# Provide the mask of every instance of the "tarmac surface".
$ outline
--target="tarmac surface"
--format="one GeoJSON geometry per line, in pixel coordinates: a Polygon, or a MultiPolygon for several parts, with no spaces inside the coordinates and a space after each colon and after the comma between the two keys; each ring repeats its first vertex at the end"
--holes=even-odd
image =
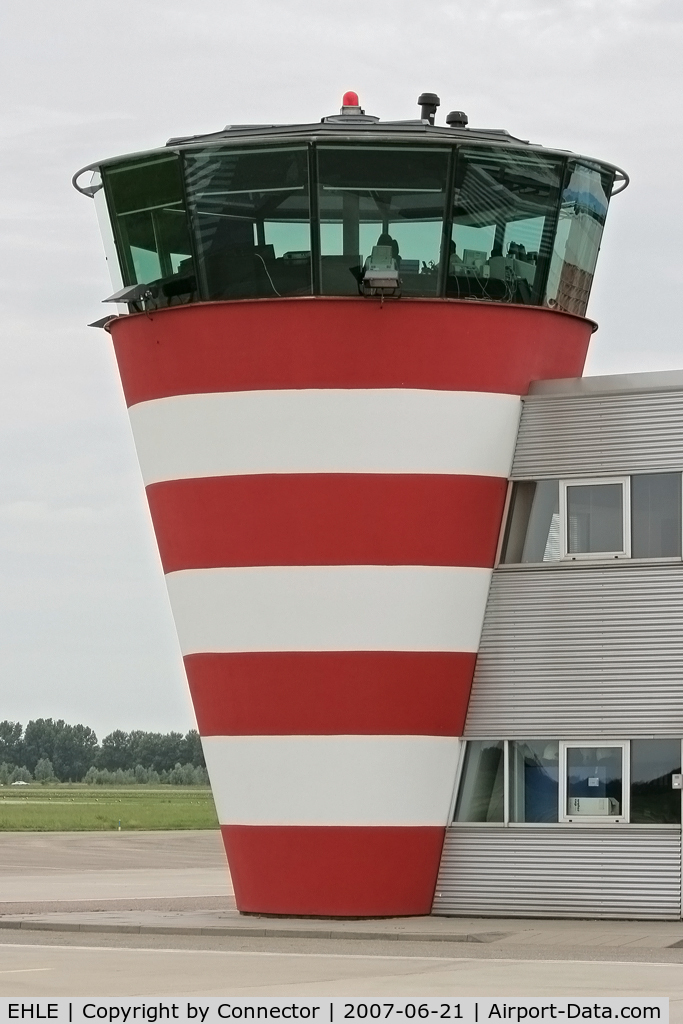
{"type": "Polygon", "coordinates": [[[683,922],[422,917],[397,919],[347,920],[243,917],[236,910],[219,832],[158,833],[0,833],[0,995],[396,995],[669,995],[672,1020],[683,1022],[683,922]]]}
{"type": "Polygon", "coordinates": [[[0,914],[61,910],[154,909],[235,909],[234,897],[219,831],[189,831],[139,832],[0,833],[0,914]]]}

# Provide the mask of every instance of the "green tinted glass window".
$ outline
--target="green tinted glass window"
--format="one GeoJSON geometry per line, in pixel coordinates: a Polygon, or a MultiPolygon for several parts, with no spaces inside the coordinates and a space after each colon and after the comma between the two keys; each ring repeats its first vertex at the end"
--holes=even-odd
{"type": "Polygon", "coordinates": [[[299,143],[199,146],[105,166],[103,179],[125,286],[148,285],[142,300],[145,307],[195,301],[308,295],[442,297],[540,305],[580,314],[585,311],[614,174],[589,162],[499,145],[462,145],[460,138],[434,145],[377,140],[364,143],[315,140],[305,146],[299,143]]]}
{"type": "Polygon", "coordinates": [[[185,154],[187,196],[197,249],[202,296],[209,300],[311,294],[311,253],[307,150],[300,147],[251,150],[206,150],[185,154]]]}
{"type": "Polygon", "coordinates": [[[566,184],[563,190],[545,298],[546,305],[583,316],[586,310],[606,216],[613,179],[612,173],[596,166],[577,162],[569,164],[566,184]]]}
{"type": "Polygon", "coordinates": [[[104,179],[121,266],[123,279],[126,285],[149,284],[150,302],[155,305],[164,305],[196,298],[196,286],[190,238],[178,157],[176,155],[107,168],[104,172],[104,179]]]}
{"type": "Polygon", "coordinates": [[[319,146],[318,151],[318,205],[320,229],[320,276],[322,293],[332,295],[359,295],[364,271],[376,248],[383,249],[400,276],[401,295],[436,296],[438,292],[449,153],[446,149],[348,145],[343,146],[319,146]]]}
{"type": "Polygon", "coordinates": [[[458,152],[455,175],[452,237],[449,244],[446,293],[451,297],[476,298],[516,303],[540,304],[549,263],[556,220],[563,161],[532,153],[512,151],[464,148],[458,152]]]}

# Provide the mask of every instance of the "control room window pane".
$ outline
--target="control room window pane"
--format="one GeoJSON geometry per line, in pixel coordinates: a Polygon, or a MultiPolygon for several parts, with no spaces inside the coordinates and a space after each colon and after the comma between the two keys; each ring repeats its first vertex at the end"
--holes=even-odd
{"type": "Polygon", "coordinates": [[[559,560],[561,556],[560,545],[559,501],[559,480],[545,480],[541,481],[522,481],[514,483],[501,558],[502,564],[528,563],[559,560]]]}
{"type": "Polygon", "coordinates": [[[449,151],[430,148],[351,146],[320,146],[317,151],[319,186],[318,203],[319,207],[322,293],[332,295],[358,295],[365,266],[375,247],[389,248],[399,274],[402,295],[437,296],[449,158],[449,151]]]}
{"type": "Polygon", "coordinates": [[[510,820],[514,822],[543,823],[553,823],[558,821],[559,788],[559,741],[555,740],[534,740],[510,742],[510,820]]]}
{"type": "Polygon", "coordinates": [[[148,305],[162,306],[196,299],[196,283],[187,213],[182,188],[179,159],[173,156],[105,168],[103,177],[121,264],[122,277],[126,285],[150,284],[148,305]]]}
{"type": "Polygon", "coordinates": [[[635,475],[631,479],[631,500],[632,558],[651,558],[681,555],[681,474],[668,474],[635,475]]]}
{"type": "Polygon", "coordinates": [[[571,818],[590,817],[615,817],[623,814],[623,748],[619,746],[568,746],[566,751],[567,789],[566,815],[571,818]]]}
{"type": "Polygon", "coordinates": [[[447,296],[485,299],[515,303],[540,304],[551,255],[564,161],[538,154],[484,149],[468,150],[463,148],[458,154],[456,166],[452,233],[447,271],[447,296]]]}
{"type": "Polygon", "coordinates": [[[546,291],[545,301],[548,306],[583,316],[586,310],[606,216],[614,173],[591,164],[572,162],[568,168],[568,180],[562,193],[557,231],[555,237],[546,291]]]}
{"type": "Polygon", "coordinates": [[[623,493],[623,483],[566,485],[566,549],[568,554],[611,554],[624,552],[623,493]]]}
{"type": "Polygon", "coordinates": [[[677,739],[660,739],[656,740],[631,740],[631,797],[630,822],[638,824],[681,824],[681,789],[672,789],[672,774],[681,774],[681,742],[677,739]]]}
{"type": "Polygon", "coordinates": [[[185,154],[186,188],[198,255],[202,297],[208,299],[261,298],[311,294],[310,208],[309,202],[307,151],[303,147],[281,148],[274,147],[261,150],[215,149],[185,154]]]}
{"type": "Polygon", "coordinates": [[[454,821],[459,822],[504,822],[504,745],[502,741],[469,741],[467,744],[454,821]]]}

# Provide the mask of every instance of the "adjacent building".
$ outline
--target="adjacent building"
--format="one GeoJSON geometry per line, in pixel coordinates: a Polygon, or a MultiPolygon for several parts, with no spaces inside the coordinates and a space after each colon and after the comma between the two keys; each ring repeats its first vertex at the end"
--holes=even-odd
{"type": "Polygon", "coordinates": [[[434,902],[436,913],[673,918],[681,917],[681,738],[683,734],[683,580],[681,506],[683,460],[683,372],[657,373],[536,382],[525,397],[511,474],[508,510],[489,595],[464,733],[467,740],[434,902]]]}

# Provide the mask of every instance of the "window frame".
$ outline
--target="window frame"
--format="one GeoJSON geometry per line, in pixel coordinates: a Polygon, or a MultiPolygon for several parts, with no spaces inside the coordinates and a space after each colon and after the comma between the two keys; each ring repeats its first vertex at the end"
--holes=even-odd
{"type": "MultiPolygon", "coordinates": [[[[546,296],[551,263],[553,256],[555,239],[559,223],[562,206],[562,197],[570,177],[569,170],[571,156],[559,153],[547,154],[538,150],[531,159],[548,156],[547,167],[553,165],[558,173],[558,183],[557,194],[554,204],[548,204],[546,219],[539,244],[539,255],[547,238],[549,245],[548,252],[541,257],[539,281],[534,281],[534,301],[523,305],[538,308],[550,309],[546,296]]],[[[446,219],[444,223],[444,247],[454,240],[454,230],[456,223],[454,203],[461,163],[475,158],[483,163],[487,158],[491,160],[500,160],[501,154],[498,146],[488,144],[474,146],[469,142],[454,145],[450,180],[449,213],[448,217],[449,231],[446,237],[446,219]]],[[[453,297],[448,295],[449,264],[445,247],[441,257],[442,284],[439,297],[453,297]]],[[[507,151],[502,157],[503,161],[510,156],[529,156],[528,152],[523,154],[517,149],[513,151],[507,151]]],[[[495,299],[494,303],[505,306],[510,301],[495,299]]]]}
{"type": "Polygon", "coordinates": [[[561,823],[560,812],[560,781],[561,763],[560,740],[556,737],[539,736],[527,738],[510,738],[505,740],[505,825],[512,827],[541,827],[556,826],[561,823]],[[557,807],[557,822],[537,822],[512,820],[512,766],[511,745],[530,742],[542,742],[547,743],[558,742],[558,784],[557,807]]]}
{"type": "Polygon", "coordinates": [[[587,296],[585,304],[580,301],[576,304],[582,311],[566,309],[558,300],[559,286],[555,295],[549,295],[548,290],[556,255],[561,269],[558,278],[558,286],[562,273],[562,269],[567,265],[566,248],[562,255],[555,247],[559,230],[563,207],[567,201],[563,197],[569,188],[575,171],[579,168],[586,170],[597,170],[601,180],[601,188],[604,183],[602,166],[596,162],[573,154],[568,157],[564,170],[564,175],[559,197],[557,213],[552,240],[552,250],[549,258],[544,285],[543,304],[546,308],[557,309],[585,316],[593,285],[596,267],[601,247],[602,238],[615,183],[615,173],[608,174],[609,189],[603,192],[607,202],[601,225],[600,235],[594,255],[587,296]]]}
{"type": "MultiPolygon", "coordinates": [[[[114,162],[106,167],[101,175],[101,183],[118,263],[118,273],[124,285],[131,287],[135,285],[156,282],[138,282],[130,245],[123,231],[122,218],[136,212],[145,212],[166,208],[169,204],[159,203],[156,207],[143,208],[139,211],[129,211],[119,212],[115,202],[112,181],[115,174],[128,172],[135,169],[161,163],[170,163],[175,161],[180,188],[180,202],[184,215],[190,250],[189,256],[196,268],[196,250],[187,201],[185,175],[184,156],[175,150],[168,153],[150,154],[114,162]]],[[[198,298],[193,300],[193,304],[202,300],[198,298]]],[[[154,280],[163,280],[163,273],[159,278],[154,280]]]]}
{"type": "MultiPolygon", "coordinates": [[[[549,740],[548,735],[539,737],[526,734],[523,738],[463,737],[460,746],[459,758],[449,812],[447,828],[541,828],[605,826],[609,824],[628,825],[637,828],[681,828],[681,825],[658,823],[643,825],[630,823],[631,788],[631,739],[617,739],[598,737],[559,740],[558,822],[522,822],[512,821],[510,815],[510,742],[525,742],[531,739],[549,740]],[[622,812],[618,815],[571,815],[566,813],[567,801],[567,752],[569,748],[587,746],[620,748],[622,752],[622,812]],[[504,786],[504,813],[502,822],[471,822],[454,820],[463,777],[468,743],[476,741],[490,743],[503,742],[504,786]]],[[[683,790],[681,790],[681,818],[683,822],[683,790]]],[[[683,738],[680,738],[681,750],[683,755],[683,738]]]]}
{"type": "MultiPolygon", "coordinates": [[[[637,556],[633,554],[633,518],[632,514],[633,478],[640,478],[649,476],[674,475],[679,478],[679,493],[683,510],[683,472],[675,469],[644,473],[640,472],[618,477],[575,478],[547,477],[522,477],[509,480],[501,523],[494,565],[496,569],[548,568],[575,561],[595,561],[611,559],[625,559],[641,562],[683,562],[683,514],[680,521],[679,536],[681,544],[681,555],[657,555],[637,556]],[[620,483],[628,482],[623,527],[628,543],[626,552],[569,553],[565,550],[567,546],[566,511],[566,486],[620,483]],[[510,561],[504,559],[514,512],[513,497],[515,488],[520,484],[539,484],[551,479],[558,481],[558,510],[560,518],[560,532],[561,552],[559,557],[545,561],[510,561]]],[[[529,523],[528,518],[524,526],[528,531],[529,523]]]]}
{"type": "MultiPolygon", "coordinates": [[[[177,159],[181,166],[183,204],[194,269],[198,267],[197,236],[196,226],[189,210],[185,161],[188,153],[218,148],[237,152],[243,148],[285,148],[301,144],[308,152],[309,224],[312,295],[322,295],[320,265],[320,220],[317,216],[318,198],[317,151],[325,147],[367,146],[413,148],[426,153],[425,138],[391,139],[385,133],[362,139],[360,133],[343,135],[288,134],[273,139],[264,134],[253,138],[226,138],[208,143],[200,137],[173,141],[164,148],[128,155],[84,168],[76,178],[91,168],[100,173],[116,248],[119,272],[124,280],[136,276],[117,228],[107,178],[111,171],[138,163],[177,159]]],[[[435,298],[453,298],[448,289],[450,244],[453,239],[454,205],[459,169],[464,160],[477,160],[484,165],[487,159],[507,162],[514,168],[515,159],[527,163],[531,161],[554,168],[558,176],[556,200],[547,204],[546,222],[539,243],[539,251],[544,250],[546,235],[549,248],[540,261],[536,260],[538,283],[534,282],[534,299],[521,299],[524,305],[553,310],[558,303],[548,301],[547,293],[551,267],[556,254],[555,245],[566,190],[577,167],[596,171],[611,186],[605,193],[608,215],[615,179],[621,182],[617,192],[622,190],[624,176],[611,165],[560,151],[521,145],[510,146],[495,140],[447,139],[434,140],[433,146],[448,150],[448,164],[444,181],[445,200],[435,298]]],[[[192,304],[215,300],[203,295],[198,278],[195,294],[185,301],[192,304]]],[[[593,285],[594,265],[585,299],[580,302],[579,315],[583,315],[593,285]]],[[[504,303],[511,299],[494,298],[493,302],[504,303]]],[[[270,293],[248,297],[261,298],[271,297],[270,293]]],[[[476,295],[461,295],[463,299],[476,299],[476,295]]],[[[161,303],[148,309],[164,307],[161,303]]]]}
{"type": "MultiPolygon", "coordinates": [[[[352,186],[327,186],[322,183],[323,175],[320,169],[320,157],[322,153],[335,151],[366,150],[425,153],[425,147],[416,142],[395,140],[383,143],[375,139],[355,139],[344,142],[338,139],[320,139],[310,143],[309,184],[311,247],[312,259],[314,263],[314,285],[313,294],[337,298],[337,293],[323,290],[323,256],[332,254],[323,254],[322,229],[325,222],[320,215],[321,195],[325,189],[340,192],[364,192],[373,190],[352,186]]],[[[459,146],[445,142],[434,146],[431,152],[440,152],[446,159],[446,173],[440,193],[443,197],[443,214],[440,221],[441,225],[437,271],[435,275],[435,290],[409,298],[443,298],[446,290],[447,272],[444,263],[448,249],[447,225],[452,223],[454,185],[459,146]]],[[[385,191],[400,192],[400,187],[395,187],[385,191]]]]}
{"type": "Polygon", "coordinates": [[[624,824],[630,824],[630,740],[612,740],[604,738],[560,740],[560,752],[559,763],[560,767],[559,790],[559,804],[558,823],[589,825],[624,824]],[[591,746],[621,748],[622,752],[622,812],[618,815],[571,815],[567,813],[567,753],[570,748],[591,746]]]}
{"type": "MultiPolygon", "coordinates": [[[[198,157],[208,157],[217,163],[222,159],[233,157],[249,157],[294,152],[301,154],[305,167],[303,184],[298,187],[278,186],[272,189],[255,187],[243,189],[226,190],[225,194],[250,196],[257,194],[308,191],[308,213],[306,222],[310,255],[308,289],[299,296],[305,298],[316,294],[314,257],[315,239],[314,223],[316,215],[311,190],[313,186],[311,146],[299,140],[292,139],[271,145],[257,142],[240,146],[220,145],[216,147],[192,146],[180,151],[183,194],[193,249],[193,255],[199,298],[196,302],[237,301],[298,297],[295,293],[284,292],[280,295],[261,256],[260,259],[273,292],[266,295],[255,294],[219,297],[212,293],[206,271],[206,262],[207,253],[201,243],[197,210],[198,200],[191,177],[192,173],[191,162],[198,157]]],[[[253,224],[254,229],[258,221],[254,219],[253,224]]],[[[262,230],[266,218],[261,221],[262,230]]]]}
{"type": "Polygon", "coordinates": [[[509,769],[509,740],[499,737],[495,739],[476,737],[466,739],[462,737],[460,744],[460,749],[454,787],[449,812],[447,827],[454,826],[496,828],[507,827],[509,823],[508,777],[509,769]],[[499,821],[456,821],[455,818],[461,793],[461,787],[465,777],[468,751],[470,744],[479,742],[485,744],[502,744],[503,776],[503,818],[499,821]]]}
{"type": "Polygon", "coordinates": [[[589,561],[631,558],[631,508],[630,475],[624,476],[585,478],[560,478],[559,483],[560,552],[560,561],[589,561]],[[622,488],[622,527],[623,547],[621,551],[568,552],[568,532],[567,493],[568,488],[574,486],[605,486],[619,484],[622,488]]]}

